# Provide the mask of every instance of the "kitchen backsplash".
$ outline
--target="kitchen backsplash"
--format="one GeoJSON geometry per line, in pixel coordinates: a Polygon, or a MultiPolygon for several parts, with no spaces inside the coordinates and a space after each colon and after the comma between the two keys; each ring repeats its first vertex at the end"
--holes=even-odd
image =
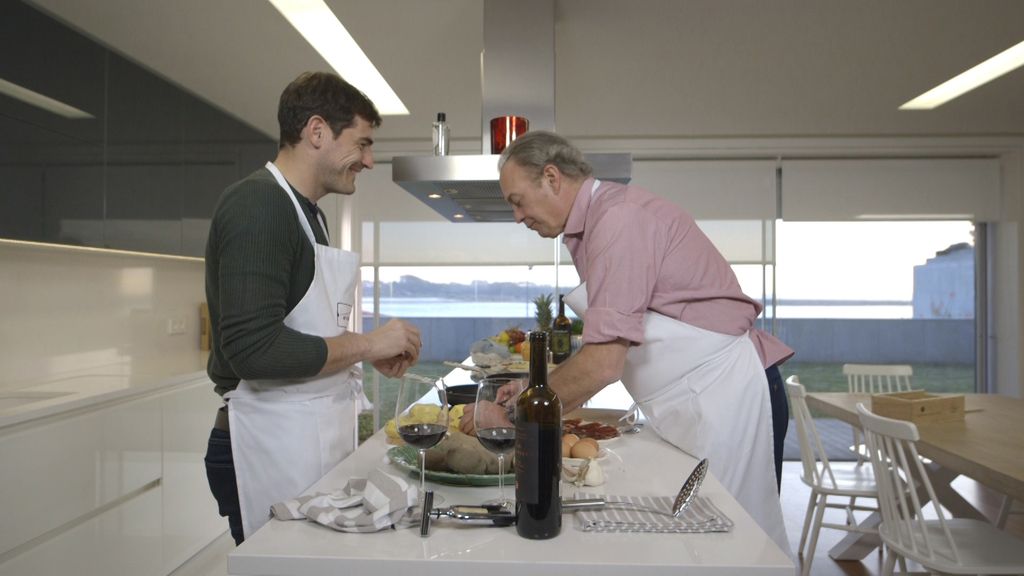
{"type": "Polygon", "coordinates": [[[0,241],[0,390],[12,389],[64,375],[118,366],[137,374],[166,376],[202,370],[202,356],[199,352],[199,307],[204,298],[204,268],[201,260],[0,241]]]}

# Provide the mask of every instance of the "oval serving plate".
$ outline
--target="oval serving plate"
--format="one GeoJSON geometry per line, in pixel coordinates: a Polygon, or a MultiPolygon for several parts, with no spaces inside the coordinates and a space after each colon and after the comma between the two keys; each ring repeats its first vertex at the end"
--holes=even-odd
{"type": "MultiPolygon", "coordinates": [[[[462,474],[439,471],[434,471],[427,469],[425,473],[425,480],[442,484],[460,486],[497,486],[499,481],[499,474],[462,474]]],[[[409,446],[393,446],[387,452],[387,457],[396,466],[418,478],[420,473],[419,455],[418,450],[409,446]]],[[[505,473],[504,478],[505,485],[509,485],[515,481],[514,473],[505,473]]]]}

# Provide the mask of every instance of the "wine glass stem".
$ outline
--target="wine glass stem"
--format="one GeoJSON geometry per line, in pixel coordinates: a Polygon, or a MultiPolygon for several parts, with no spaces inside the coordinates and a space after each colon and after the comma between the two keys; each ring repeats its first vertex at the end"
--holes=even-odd
{"type": "Polygon", "coordinates": [[[419,493],[421,501],[425,493],[425,449],[420,449],[419,452],[421,468],[420,481],[420,489],[419,493]]]}
{"type": "Polygon", "coordinates": [[[498,478],[499,488],[499,496],[500,502],[503,506],[506,502],[504,487],[504,454],[498,454],[499,470],[499,474],[498,478]]]}

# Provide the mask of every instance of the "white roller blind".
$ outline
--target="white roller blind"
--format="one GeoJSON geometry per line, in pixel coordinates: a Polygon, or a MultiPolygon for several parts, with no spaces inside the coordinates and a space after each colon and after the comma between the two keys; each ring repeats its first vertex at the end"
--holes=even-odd
{"type": "Polygon", "coordinates": [[[672,161],[634,161],[632,183],[670,200],[681,206],[699,220],[775,220],[777,208],[775,186],[776,162],[766,160],[741,161],[676,160],[672,161]]]}
{"type": "MultiPolygon", "coordinates": [[[[513,223],[454,223],[444,221],[440,222],[380,222],[379,258],[374,262],[371,251],[364,245],[363,258],[364,263],[375,263],[383,265],[435,265],[439,264],[458,265],[491,264],[524,265],[551,265],[554,261],[556,240],[543,238],[522,225],[513,223]]],[[[567,250],[559,243],[562,263],[571,263],[567,250]]]]}
{"type": "Polygon", "coordinates": [[[859,159],[855,160],[784,160],[782,164],[782,219],[794,221],[832,221],[874,219],[971,219],[979,221],[995,221],[1000,219],[1000,180],[998,159],[859,159]]]}
{"type": "Polygon", "coordinates": [[[768,220],[737,220],[733,221],[719,220],[697,220],[698,225],[728,262],[732,264],[770,264],[772,256],[771,248],[773,240],[774,221],[768,220]]]}

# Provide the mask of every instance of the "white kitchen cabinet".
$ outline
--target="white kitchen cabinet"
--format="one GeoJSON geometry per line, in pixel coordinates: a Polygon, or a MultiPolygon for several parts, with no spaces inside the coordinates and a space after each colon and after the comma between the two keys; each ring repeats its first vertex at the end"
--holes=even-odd
{"type": "Polygon", "coordinates": [[[0,576],[28,576],[56,574],[158,576],[167,575],[227,530],[227,522],[217,514],[217,505],[209,491],[203,461],[209,432],[220,400],[207,377],[197,374],[194,378],[177,378],[172,386],[158,386],[134,399],[101,401],[84,408],[78,403],[64,414],[48,412],[42,416],[0,428],[0,506],[6,514],[0,525],[0,576]]]}
{"type": "Polygon", "coordinates": [[[128,495],[161,478],[161,402],[155,398],[143,398],[63,418],[51,417],[10,427],[10,431],[0,430],[0,496],[5,516],[0,528],[0,555],[14,548],[128,495]]]}
{"type": "Polygon", "coordinates": [[[203,380],[162,397],[163,422],[163,468],[162,541],[163,575],[171,572],[227,530],[227,520],[219,516],[216,502],[210,491],[206,477],[204,459],[207,443],[215,412],[221,403],[220,397],[213,392],[213,384],[208,380],[203,380]]]}
{"type": "MultiPolygon", "coordinates": [[[[114,507],[34,546],[0,565],[0,576],[32,576],[55,575],[98,576],[128,575],[135,576],[156,576],[160,575],[161,525],[161,490],[158,484],[150,489],[134,496],[114,507]]],[[[43,510],[46,504],[38,501],[36,506],[43,510]]]]}

